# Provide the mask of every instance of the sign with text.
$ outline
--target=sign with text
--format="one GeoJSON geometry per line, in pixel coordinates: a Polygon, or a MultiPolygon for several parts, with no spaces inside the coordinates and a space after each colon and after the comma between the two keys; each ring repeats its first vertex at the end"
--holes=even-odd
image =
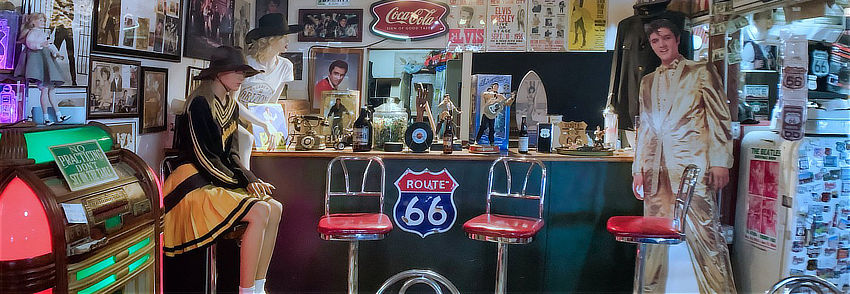
{"type": "Polygon", "coordinates": [[[417,172],[408,169],[396,180],[395,185],[399,191],[399,196],[393,210],[395,222],[402,230],[417,234],[423,238],[431,234],[446,232],[454,225],[457,215],[457,209],[453,198],[455,189],[459,186],[457,182],[446,169],[436,173],[431,172],[427,169],[417,172]]]}
{"type": "Polygon", "coordinates": [[[483,51],[485,39],[485,26],[486,4],[485,0],[449,0],[449,4],[451,8],[448,18],[449,29],[447,51],[483,51]]]}
{"type": "Polygon", "coordinates": [[[376,35],[387,38],[399,40],[422,40],[437,37],[446,34],[448,30],[446,19],[450,8],[444,3],[433,2],[428,0],[383,0],[372,4],[370,9],[373,19],[370,28],[371,32],[376,35]]]}
{"type": "Polygon", "coordinates": [[[490,0],[488,8],[487,41],[486,45],[487,51],[526,51],[526,38],[525,34],[526,28],[526,9],[527,4],[526,0],[490,0]]]}
{"type": "Polygon", "coordinates": [[[318,0],[317,6],[321,6],[349,6],[350,4],[350,0],[318,0]]]}
{"type": "Polygon", "coordinates": [[[98,144],[95,140],[74,143],[49,147],[57,165],[69,186],[71,191],[77,191],[119,179],[114,169],[110,164],[105,154],[98,144]]]}

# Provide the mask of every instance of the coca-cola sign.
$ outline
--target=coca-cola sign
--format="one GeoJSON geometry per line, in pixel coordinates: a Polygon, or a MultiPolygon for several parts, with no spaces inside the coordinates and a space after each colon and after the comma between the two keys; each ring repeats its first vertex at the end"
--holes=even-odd
{"type": "Polygon", "coordinates": [[[448,29],[445,19],[448,14],[449,8],[446,4],[424,0],[383,0],[372,4],[370,9],[373,19],[370,28],[373,34],[383,37],[400,40],[422,40],[437,37],[447,33],[448,29]]]}

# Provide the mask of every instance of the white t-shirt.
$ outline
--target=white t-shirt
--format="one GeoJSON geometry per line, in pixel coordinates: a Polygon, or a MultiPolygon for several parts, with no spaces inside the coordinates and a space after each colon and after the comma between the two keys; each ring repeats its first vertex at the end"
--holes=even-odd
{"type": "Polygon", "coordinates": [[[245,79],[240,89],[238,97],[239,101],[245,103],[255,103],[259,104],[266,103],[276,103],[283,90],[285,83],[294,80],[293,69],[293,63],[287,59],[277,55],[271,68],[267,68],[259,63],[251,56],[246,57],[247,64],[258,70],[263,70],[264,72],[245,79]]]}

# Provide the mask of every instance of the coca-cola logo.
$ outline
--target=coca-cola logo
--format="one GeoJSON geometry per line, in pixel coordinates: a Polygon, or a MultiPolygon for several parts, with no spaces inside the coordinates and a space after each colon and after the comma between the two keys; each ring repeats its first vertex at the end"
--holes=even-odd
{"type": "Polygon", "coordinates": [[[448,29],[445,19],[448,14],[449,8],[446,4],[434,2],[426,0],[384,0],[372,4],[370,10],[373,16],[373,20],[370,26],[372,33],[379,36],[392,39],[403,40],[422,40],[437,37],[447,33],[448,29]]]}

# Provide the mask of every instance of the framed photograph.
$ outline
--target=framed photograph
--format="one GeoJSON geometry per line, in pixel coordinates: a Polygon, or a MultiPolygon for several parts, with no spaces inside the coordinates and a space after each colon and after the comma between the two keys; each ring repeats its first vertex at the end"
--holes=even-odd
{"type": "Polygon", "coordinates": [[[323,96],[321,116],[328,118],[329,125],[325,128],[325,134],[334,134],[338,128],[341,133],[346,129],[351,129],[359,114],[360,106],[359,91],[347,90],[338,90],[334,91],[324,91],[323,96]]]}
{"type": "Polygon", "coordinates": [[[303,72],[303,53],[299,52],[292,53],[288,52],[286,53],[281,53],[280,56],[284,57],[293,63],[293,70],[294,80],[302,80],[303,72]]]}
{"type": "Polygon", "coordinates": [[[186,23],[186,35],[183,55],[186,57],[208,60],[211,49],[224,45],[234,45],[234,0],[188,0],[189,4],[188,15],[186,23]]]}
{"type": "Polygon", "coordinates": [[[310,66],[308,76],[309,77],[308,84],[311,97],[311,109],[318,113],[322,106],[322,95],[324,91],[339,90],[360,90],[360,86],[362,81],[361,70],[363,63],[363,49],[339,48],[314,48],[310,52],[310,66]]]}
{"type": "Polygon", "coordinates": [[[193,79],[202,71],[202,68],[195,67],[191,66],[188,66],[187,69],[186,92],[186,98],[188,98],[189,94],[201,84],[201,81],[193,79]]]}
{"type": "MultiPolygon", "coordinates": [[[[22,6],[17,10],[0,11],[0,18],[6,18],[9,31],[0,40],[12,41],[5,48],[15,47],[15,42],[18,38],[19,24],[23,19],[18,10],[30,13],[44,13],[47,20],[46,26],[50,28],[47,32],[51,41],[56,47],[62,57],[57,61],[65,79],[64,83],[59,87],[79,87],[83,90],[87,83],[89,71],[89,58],[91,50],[92,38],[91,34],[92,28],[91,16],[92,6],[92,1],[85,2],[86,1],[68,2],[74,5],[63,5],[61,9],[53,8],[53,1],[25,0],[17,3],[22,6]]],[[[18,59],[7,58],[6,62],[12,62],[18,59]]]]}
{"type": "Polygon", "coordinates": [[[103,118],[137,117],[139,113],[139,88],[141,72],[140,62],[134,61],[92,56],[91,63],[92,73],[89,77],[89,83],[88,102],[86,109],[86,119],[103,118]]]}
{"type": "Polygon", "coordinates": [[[97,53],[102,53],[132,56],[139,56],[156,59],[179,62],[182,36],[182,0],[161,0],[143,1],[121,0],[94,0],[94,5],[92,37],[94,41],[92,50],[97,53]]]}
{"type": "Polygon", "coordinates": [[[247,48],[245,41],[245,36],[254,26],[255,17],[254,3],[253,1],[243,0],[235,0],[234,21],[234,45],[243,48],[247,48]]]}
{"type": "Polygon", "coordinates": [[[142,67],[142,81],[143,89],[139,112],[140,116],[139,122],[141,123],[140,133],[147,133],[164,131],[166,126],[168,69],[164,68],[142,67]]]}
{"type": "Polygon", "coordinates": [[[138,123],[136,119],[114,119],[110,120],[99,120],[97,121],[110,127],[111,131],[111,135],[114,142],[121,146],[121,148],[127,149],[133,152],[137,152],[138,142],[138,123]]]}
{"type": "Polygon", "coordinates": [[[288,0],[255,0],[256,8],[254,16],[255,17],[254,22],[255,25],[259,25],[259,19],[263,16],[267,14],[274,13],[280,13],[287,17],[288,13],[288,0]]]}
{"type": "Polygon", "coordinates": [[[299,23],[304,27],[304,31],[298,35],[298,42],[361,42],[363,25],[362,17],[363,13],[363,9],[299,9],[299,23]]]}

